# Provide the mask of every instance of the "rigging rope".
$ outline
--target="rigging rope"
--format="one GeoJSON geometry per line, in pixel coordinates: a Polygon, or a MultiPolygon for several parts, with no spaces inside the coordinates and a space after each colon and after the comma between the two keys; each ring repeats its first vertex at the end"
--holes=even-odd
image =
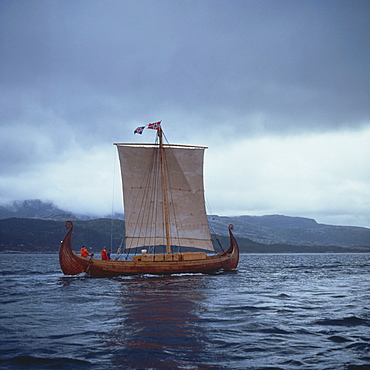
{"type": "MultiPolygon", "coordinates": [[[[208,222],[208,224],[212,234],[214,235],[214,237],[222,251],[223,252],[225,252],[223,247],[216,233],[216,232],[209,221],[208,222]]],[[[207,197],[206,199],[206,195],[205,197],[206,209],[210,211],[209,212],[212,216],[213,213],[211,209],[210,202],[209,204],[207,197]]],[[[206,213],[208,214],[208,212],[206,213]]],[[[208,219],[208,217],[206,218],[208,219]]]]}
{"type": "Polygon", "coordinates": [[[110,248],[113,252],[113,218],[115,194],[115,188],[116,170],[116,154],[114,149],[113,162],[113,172],[112,191],[112,196],[111,215],[111,241],[110,248]]]}

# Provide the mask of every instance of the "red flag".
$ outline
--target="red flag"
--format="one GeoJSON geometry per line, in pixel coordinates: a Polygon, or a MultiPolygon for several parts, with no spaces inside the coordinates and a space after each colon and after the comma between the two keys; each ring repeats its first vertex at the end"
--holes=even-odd
{"type": "Polygon", "coordinates": [[[145,126],[140,126],[142,127],[137,127],[139,128],[135,129],[134,134],[142,134],[144,129],[145,129],[145,126]]]}
{"type": "Polygon", "coordinates": [[[149,129],[153,129],[158,130],[162,127],[160,127],[161,121],[153,123],[149,123],[147,127],[149,129]]]}

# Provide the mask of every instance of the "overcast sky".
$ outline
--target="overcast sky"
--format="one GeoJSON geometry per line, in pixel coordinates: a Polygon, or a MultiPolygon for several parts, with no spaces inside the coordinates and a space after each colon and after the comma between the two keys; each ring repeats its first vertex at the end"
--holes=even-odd
{"type": "Polygon", "coordinates": [[[362,226],[370,227],[370,81],[369,77],[370,45],[370,0],[331,1],[299,0],[212,0],[73,0],[0,0],[0,203],[36,198],[55,202],[57,206],[75,212],[101,215],[123,210],[119,185],[118,161],[113,142],[153,142],[155,131],[148,130],[142,135],[133,135],[136,126],[161,120],[168,142],[209,146],[205,158],[205,184],[210,213],[222,215],[254,215],[277,214],[315,218],[320,223],[362,226]]]}

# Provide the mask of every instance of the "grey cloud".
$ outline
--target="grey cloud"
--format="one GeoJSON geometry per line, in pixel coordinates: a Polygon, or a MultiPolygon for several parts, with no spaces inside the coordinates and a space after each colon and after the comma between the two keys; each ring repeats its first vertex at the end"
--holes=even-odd
{"type": "MultiPolygon", "coordinates": [[[[142,106],[151,111],[163,105],[171,108],[204,112],[214,120],[213,114],[219,115],[219,106],[237,117],[263,112],[266,116],[265,131],[290,130],[292,125],[303,128],[330,129],[350,125],[357,126],[368,120],[369,74],[367,64],[369,57],[369,5],[367,1],[304,2],[288,1],[182,2],[161,1],[117,2],[80,1],[75,3],[38,1],[40,2],[17,2],[13,7],[8,5],[3,14],[4,37],[2,43],[5,57],[2,62],[6,75],[2,77],[10,84],[33,86],[40,95],[40,103],[71,111],[78,104],[87,111],[97,106],[95,101],[89,106],[90,95],[110,96],[122,102],[123,110],[127,112],[125,105],[138,105],[128,115],[136,115],[142,106]]],[[[94,123],[94,117],[87,117],[80,124],[94,123]]],[[[244,122],[244,125],[253,127],[254,122],[244,122]]]]}

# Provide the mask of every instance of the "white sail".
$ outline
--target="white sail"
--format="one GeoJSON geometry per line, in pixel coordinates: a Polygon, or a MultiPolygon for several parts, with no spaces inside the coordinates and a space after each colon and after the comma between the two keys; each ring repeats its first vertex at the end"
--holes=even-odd
{"type": "MultiPolygon", "coordinates": [[[[118,144],[118,148],[121,170],[124,199],[124,206],[126,237],[126,248],[166,245],[166,239],[163,192],[159,146],[149,147],[126,145],[118,144]]],[[[204,148],[164,147],[164,163],[166,176],[170,242],[171,246],[191,247],[214,251],[210,235],[205,208],[203,178],[203,166],[204,148]]]]}

